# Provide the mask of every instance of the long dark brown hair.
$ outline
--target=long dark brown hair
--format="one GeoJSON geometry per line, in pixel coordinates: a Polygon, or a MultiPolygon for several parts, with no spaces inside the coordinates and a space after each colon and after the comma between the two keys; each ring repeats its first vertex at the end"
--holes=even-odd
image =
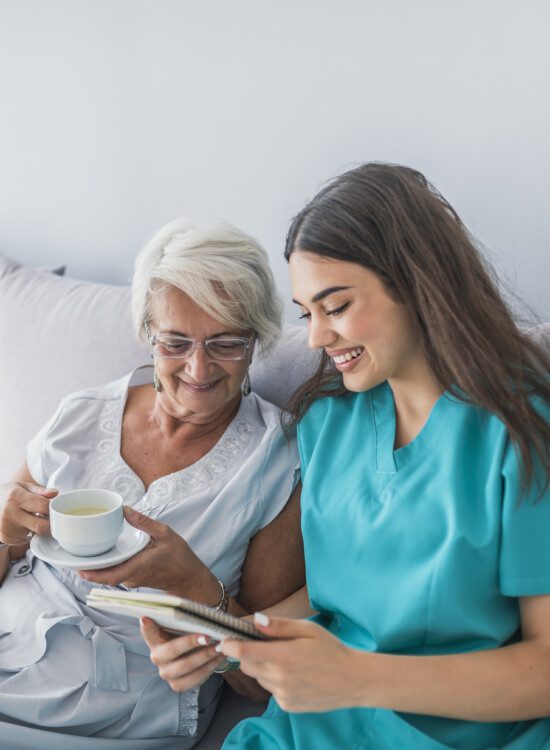
{"type": "MultiPolygon", "coordinates": [[[[498,416],[506,426],[523,465],[524,489],[533,478],[536,455],[544,467],[546,487],[550,470],[550,425],[533,405],[532,398],[537,395],[550,405],[550,354],[519,328],[499,289],[495,274],[452,207],[419,171],[404,166],[374,162],[365,164],[334,179],[293,219],[286,239],[285,258],[300,250],[333,259],[357,263],[375,273],[395,299],[408,306],[414,313],[428,363],[443,389],[498,416]]],[[[323,351],[317,372],[295,393],[287,407],[293,424],[299,421],[316,398],[341,395],[345,390],[340,376],[323,351]]]]}

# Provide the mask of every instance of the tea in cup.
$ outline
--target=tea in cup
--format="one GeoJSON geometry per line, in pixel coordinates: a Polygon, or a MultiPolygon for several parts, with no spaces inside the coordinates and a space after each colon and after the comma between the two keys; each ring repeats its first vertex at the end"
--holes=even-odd
{"type": "Polygon", "coordinates": [[[86,557],[103,554],[115,545],[123,528],[123,501],[120,495],[112,491],[100,489],[82,489],[62,493],[50,501],[49,512],[51,535],[63,549],[76,556],[86,557]]]}

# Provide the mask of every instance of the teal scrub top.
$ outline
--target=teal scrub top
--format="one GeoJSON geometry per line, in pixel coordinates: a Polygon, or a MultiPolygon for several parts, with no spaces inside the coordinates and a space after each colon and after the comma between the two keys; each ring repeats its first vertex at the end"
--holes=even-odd
{"type": "MultiPolygon", "coordinates": [[[[519,596],[550,594],[550,490],[538,499],[544,470],[537,464],[535,479],[520,503],[522,470],[505,425],[495,416],[445,393],[435,404],[423,429],[411,443],[394,451],[395,411],[392,390],[386,382],[369,391],[319,399],[312,405],[297,429],[302,465],[302,521],[308,590],[312,604],[330,631],[351,646],[365,650],[408,655],[448,654],[496,648],[520,639],[519,596]]],[[[462,750],[512,749],[533,750],[550,747],[550,719],[522,722],[482,723],[364,708],[346,709],[323,713],[295,714],[282,711],[273,699],[263,717],[241,722],[228,737],[223,748],[322,750],[332,748],[387,750],[454,748],[462,750]]],[[[548,418],[550,409],[539,407],[548,418]]]]}

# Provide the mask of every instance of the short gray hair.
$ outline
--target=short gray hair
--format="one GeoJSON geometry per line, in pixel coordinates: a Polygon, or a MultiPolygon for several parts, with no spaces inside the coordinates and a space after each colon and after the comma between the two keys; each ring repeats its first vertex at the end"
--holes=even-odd
{"type": "Polygon", "coordinates": [[[198,226],[189,219],[177,219],[161,228],[144,247],[136,258],[132,287],[132,310],[134,325],[138,337],[144,338],[144,325],[151,321],[151,299],[153,294],[167,285],[178,289],[186,294],[212,317],[229,326],[242,330],[251,330],[255,333],[262,352],[268,352],[279,339],[281,328],[282,305],[269,264],[267,253],[257,241],[226,222],[219,222],[205,226],[198,226]]]}

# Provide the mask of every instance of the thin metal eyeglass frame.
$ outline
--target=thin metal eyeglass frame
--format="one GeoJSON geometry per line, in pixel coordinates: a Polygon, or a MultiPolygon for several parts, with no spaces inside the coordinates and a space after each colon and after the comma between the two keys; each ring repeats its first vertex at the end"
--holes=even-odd
{"type": "Polygon", "coordinates": [[[191,357],[197,349],[204,349],[208,357],[212,359],[226,361],[239,361],[245,359],[253,341],[253,338],[243,337],[224,337],[207,339],[203,341],[197,341],[191,338],[182,336],[175,334],[170,335],[171,338],[191,342],[192,346],[190,351],[184,354],[166,355],[159,355],[154,348],[156,341],[157,334],[153,334],[149,331],[148,324],[144,322],[144,328],[148,342],[153,352],[153,356],[163,359],[185,359],[191,357]],[[246,349],[241,356],[235,357],[229,357],[214,355],[209,351],[208,346],[210,343],[228,340],[241,341],[246,349]]]}

